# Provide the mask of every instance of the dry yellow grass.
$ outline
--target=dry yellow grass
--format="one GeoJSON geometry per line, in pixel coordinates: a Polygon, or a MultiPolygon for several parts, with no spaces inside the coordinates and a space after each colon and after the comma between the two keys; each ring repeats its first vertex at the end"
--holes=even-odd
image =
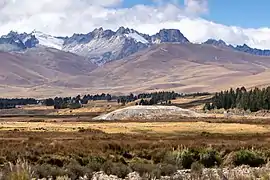
{"type": "Polygon", "coordinates": [[[98,129],[103,131],[107,133],[139,133],[143,132],[156,133],[196,133],[207,132],[211,133],[234,134],[239,134],[262,133],[266,133],[270,132],[270,125],[258,125],[240,124],[230,123],[232,124],[222,123],[216,123],[194,122],[157,122],[145,123],[133,122],[125,123],[117,122],[99,123],[95,123],[79,122],[73,123],[69,122],[65,123],[61,122],[57,123],[53,122],[2,122],[0,125],[1,130],[11,130],[18,129],[24,131],[39,131],[40,129],[48,131],[70,132],[74,131],[78,131],[79,128],[86,128],[98,129]]]}
{"type": "Polygon", "coordinates": [[[25,110],[52,110],[55,108],[53,106],[49,106],[37,105],[28,105],[26,106],[22,106],[22,109],[25,110]]]}
{"type": "MultiPolygon", "coordinates": [[[[122,106],[115,101],[111,101],[109,102],[105,100],[100,100],[96,101],[89,101],[89,103],[83,107],[79,109],[63,109],[59,110],[56,112],[50,113],[50,115],[81,115],[89,113],[107,113],[116,110],[120,108],[123,108],[123,106],[122,106]]],[[[126,103],[125,107],[134,105],[137,103],[135,102],[131,102],[127,104],[126,103]]]]}
{"type": "Polygon", "coordinates": [[[194,96],[187,97],[179,98],[175,100],[172,100],[172,103],[175,104],[191,103],[191,102],[200,100],[204,100],[208,99],[212,97],[212,95],[207,95],[205,96],[200,96],[192,97],[194,96]]]}

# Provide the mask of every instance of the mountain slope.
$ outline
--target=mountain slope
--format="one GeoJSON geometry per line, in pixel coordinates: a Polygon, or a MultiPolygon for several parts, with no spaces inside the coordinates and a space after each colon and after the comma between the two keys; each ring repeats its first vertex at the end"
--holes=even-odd
{"type": "MultiPolygon", "coordinates": [[[[211,91],[222,90],[222,87],[230,88],[232,83],[239,86],[246,84],[252,85],[252,78],[268,72],[270,65],[270,57],[258,57],[226,48],[221,48],[210,45],[180,44],[159,44],[121,60],[112,62],[98,68],[91,72],[86,76],[77,77],[66,80],[67,84],[76,82],[77,84],[81,81],[90,86],[93,91],[127,92],[136,92],[162,90],[174,90],[186,92],[211,91]],[[251,78],[246,79],[247,75],[251,78]]],[[[85,84],[80,84],[80,88],[86,88],[85,84]]],[[[50,85],[57,85],[57,81],[50,85]]]]}
{"type": "Polygon", "coordinates": [[[0,59],[1,63],[0,70],[0,84],[3,85],[21,87],[28,87],[37,86],[41,85],[46,84],[52,81],[66,78],[79,75],[82,75],[91,71],[97,67],[88,60],[84,58],[77,55],[60,51],[55,49],[45,48],[36,48],[34,49],[30,49],[23,53],[12,53],[0,52],[0,59]]]}

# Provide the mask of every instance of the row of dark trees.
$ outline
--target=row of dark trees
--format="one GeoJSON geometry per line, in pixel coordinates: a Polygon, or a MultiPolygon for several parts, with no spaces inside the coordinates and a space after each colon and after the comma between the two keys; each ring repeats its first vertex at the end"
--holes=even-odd
{"type": "Polygon", "coordinates": [[[195,93],[183,94],[183,97],[197,97],[202,96],[211,95],[211,93],[205,92],[199,92],[195,93]]]}
{"type": "Polygon", "coordinates": [[[80,108],[82,105],[82,101],[80,96],[78,96],[73,98],[69,97],[64,97],[66,98],[59,97],[55,97],[53,100],[52,98],[46,99],[44,100],[43,104],[47,106],[54,106],[54,109],[64,109],[69,108],[73,109],[80,108]]]}
{"type": "Polygon", "coordinates": [[[136,104],[139,105],[154,105],[159,103],[162,104],[170,104],[172,100],[182,96],[184,95],[177,93],[173,92],[175,91],[170,92],[162,91],[161,92],[145,93],[139,94],[137,95],[131,94],[127,96],[122,96],[118,97],[118,103],[121,103],[122,105],[126,105],[124,104],[140,99],[140,102],[136,104]]]}
{"type": "Polygon", "coordinates": [[[153,98],[159,101],[166,101],[176,99],[178,97],[184,96],[182,95],[184,94],[175,93],[174,91],[170,92],[162,91],[162,92],[146,93],[140,94],[138,95],[138,99],[140,99],[153,98]]]}
{"type": "Polygon", "coordinates": [[[138,104],[143,105],[152,105],[160,103],[166,104],[170,104],[172,100],[177,98],[178,97],[182,96],[182,94],[179,94],[172,91],[173,92],[168,92],[162,91],[164,92],[145,93],[136,95],[132,94],[132,93],[126,96],[113,96],[110,94],[105,94],[105,93],[93,95],[88,94],[88,95],[81,96],[79,95],[75,97],[69,97],[61,98],[63,97],[50,98],[43,100],[43,104],[47,106],[54,106],[55,109],[63,109],[72,107],[77,108],[81,107],[83,104],[87,104],[89,100],[90,101],[103,100],[110,101],[114,100],[118,102],[119,105],[120,103],[124,105],[130,102],[137,101],[135,100],[141,99],[140,103],[138,104]]]}
{"type": "Polygon", "coordinates": [[[109,101],[112,100],[112,96],[110,94],[106,94],[102,93],[103,94],[91,95],[87,95],[81,96],[79,95],[75,97],[58,97],[45,99],[43,102],[44,105],[49,106],[54,106],[54,109],[64,109],[68,108],[75,109],[82,107],[83,104],[87,104],[88,102],[89,101],[94,100],[92,101],[101,100],[105,100],[109,101]]]}
{"type": "Polygon", "coordinates": [[[130,95],[124,96],[117,96],[119,97],[115,96],[112,98],[115,99],[116,97],[118,104],[122,103],[120,104],[124,105],[130,102],[132,102],[138,100],[138,96],[135,95],[131,93],[130,95]]]}
{"type": "Polygon", "coordinates": [[[155,105],[159,103],[160,102],[162,104],[167,104],[165,105],[171,104],[171,100],[161,101],[156,100],[158,99],[153,98],[149,99],[151,100],[141,99],[139,103],[136,103],[136,105],[155,105]]]}
{"type": "Polygon", "coordinates": [[[220,93],[216,93],[210,103],[206,103],[205,108],[209,110],[214,109],[221,109],[223,108],[227,110],[236,108],[246,110],[250,110],[251,112],[255,112],[261,110],[269,110],[270,108],[270,87],[265,88],[261,89],[257,88],[247,91],[245,87],[244,87],[239,88],[235,89],[237,90],[231,89],[227,91],[221,91],[220,93]]]}
{"type": "Polygon", "coordinates": [[[0,99],[0,109],[9,109],[14,108],[19,105],[33,105],[38,103],[39,102],[35,99],[31,98],[21,98],[5,99],[1,98],[3,99],[0,99]]]}

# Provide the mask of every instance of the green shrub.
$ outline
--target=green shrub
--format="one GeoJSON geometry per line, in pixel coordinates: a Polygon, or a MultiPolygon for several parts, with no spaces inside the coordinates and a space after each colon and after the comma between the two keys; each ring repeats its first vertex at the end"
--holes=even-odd
{"type": "Polygon", "coordinates": [[[139,173],[141,177],[145,175],[146,174],[152,174],[150,173],[154,171],[155,168],[156,170],[156,165],[155,165],[148,163],[138,162],[134,162],[136,163],[131,163],[130,166],[132,170],[132,171],[137,172],[139,173]]]}
{"type": "Polygon", "coordinates": [[[62,168],[48,164],[43,164],[41,165],[36,167],[35,170],[35,174],[37,177],[38,178],[47,178],[51,176],[51,177],[55,178],[59,176],[63,176],[67,175],[67,172],[62,169],[62,168]]]}
{"type": "Polygon", "coordinates": [[[73,160],[73,161],[69,163],[71,164],[68,164],[65,168],[67,171],[69,176],[72,180],[76,180],[80,178],[80,177],[84,177],[85,175],[89,178],[92,177],[92,172],[93,174],[92,170],[86,167],[82,166],[76,161],[73,160]]]}
{"type": "Polygon", "coordinates": [[[162,163],[164,160],[166,156],[166,151],[164,150],[154,150],[156,151],[152,152],[153,156],[152,154],[152,159],[155,164],[162,163]]]}
{"type": "Polygon", "coordinates": [[[157,168],[153,169],[153,170],[149,175],[151,176],[148,176],[148,179],[160,179],[161,177],[161,172],[160,168],[157,168]]]}
{"type": "Polygon", "coordinates": [[[252,167],[258,167],[264,164],[265,164],[265,160],[257,153],[252,151],[246,150],[241,150],[235,153],[234,161],[234,165],[238,166],[243,165],[248,165],[252,167]]]}
{"type": "Polygon", "coordinates": [[[181,153],[180,159],[181,163],[181,166],[185,169],[190,169],[192,164],[192,163],[196,161],[195,156],[195,154],[191,151],[187,149],[185,151],[184,149],[181,153]]]}
{"type": "Polygon", "coordinates": [[[205,166],[204,167],[208,168],[216,166],[219,166],[220,165],[222,160],[220,156],[215,150],[209,149],[207,150],[206,150],[200,153],[200,163],[205,166]]]}
{"type": "Polygon", "coordinates": [[[107,174],[110,175],[115,175],[120,178],[125,178],[131,171],[131,170],[128,166],[121,163],[113,163],[110,161],[108,161],[104,163],[101,169],[107,174]]]}
{"type": "Polygon", "coordinates": [[[55,155],[50,155],[52,156],[45,156],[40,159],[38,163],[41,164],[49,164],[55,166],[62,167],[66,164],[68,164],[70,160],[67,157],[55,155]]]}
{"type": "Polygon", "coordinates": [[[5,165],[3,164],[7,163],[7,161],[5,157],[0,157],[0,165],[5,165]]]}
{"type": "Polygon", "coordinates": [[[106,134],[104,131],[96,129],[88,128],[84,129],[86,128],[80,127],[79,128],[78,132],[82,133],[97,134],[106,134]]]}
{"type": "Polygon", "coordinates": [[[193,162],[195,163],[192,163],[191,168],[191,174],[193,179],[200,179],[200,177],[201,177],[203,173],[203,169],[204,167],[201,163],[197,162],[193,162]]]}
{"type": "Polygon", "coordinates": [[[78,109],[82,107],[83,106],[79,103],[73,103],[69,105],[65,105],[71,109],[78,109]]]}
{"type": "Polygon", "coordinates": [[[171,176],[177,171],[177,167],[173,165],[169,164],[163,164],[165,165],[160,165],[160,172],[161,176],[171,176]]]}

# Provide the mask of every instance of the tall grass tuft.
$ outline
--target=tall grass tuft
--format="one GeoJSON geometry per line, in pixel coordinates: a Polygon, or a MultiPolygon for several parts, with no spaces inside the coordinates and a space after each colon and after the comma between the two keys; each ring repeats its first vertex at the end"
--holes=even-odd
{"type": "Polygon", "coordinates": [[[18,159],[15,164],[9,162],[9,168],[6,174],[6,179],[9,180],[29,180],[33,178],[34,172],[31,167],[31,166],[28,162],[24,160],[18,159]]]}

